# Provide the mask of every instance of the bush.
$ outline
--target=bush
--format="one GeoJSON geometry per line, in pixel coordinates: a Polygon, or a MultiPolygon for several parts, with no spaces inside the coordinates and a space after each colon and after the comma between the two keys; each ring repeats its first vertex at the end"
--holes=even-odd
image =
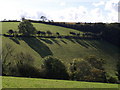
{"type": "MultiPolygon", "coordinates": [[[[34,57],[28,53],[24,53],[23,52],[19,53],[15,55],[11,58],[9,57],[8,56],[6,60],[5,61],[7,62],[3,62],[2,69],[3,67],[2,75],[15,76],[28,77],[32,77],[39,78],[40,76],[40,78],[44,76],[42,70],[41,70],[37,68],[33,65],[34,61],[34,57]]],[[[10,50],[12,50],[11,48],[10,50]]],[[[9,51],[8,53],[10,53],[9,51]]]]}
{"type": "Polygon", "coordinates": [[[10,35],[14,34],[14,32],[11,28],[7,33],[10,35]]]}
{"type": "Polygon", "coordinates": [[[85,77],[90,74],[90,71],[92,67],[91,66],[88,62],[82,59],[74,59],[70,66],[70,70],[71,74],[70,72],[71,76],[70,74],[72,80],[85,80],[85,77]]]}
{"type": "Polygon", "coordinates": [[[110,77],[106,80],[110,83],[118,83],[118,81],[116,77],[110,77]]]}
{"type": "Polygon", "coordinates": [[[120,58],[117,64],[117,68],[118,74],[117,75],[120,82],[120,58]]]}
{"type": "MultiPolygon", "coordinates": [[[[40,73],[38,69],[33,66],[33,63],[34,59],[30,54],[26,53],[20,53],[16,55],[14,55],[11,59],[9,55],[5,61],[7,62],[3,62],[3,66],[2,64],[3,69],[2,74],[4,75],[15,76],[30,77],[40,77],[40,73]]],[[[10,50],[12,50],[11,48],[10,50]]],[[[8,53],[10,53],[9,51],[8,53]]]]}
{"type": "Polygon", "coordinates": [[[18,53],[16,56],[16,59],[18,59],[18,62],[21,63],[27,63],[32,64],[34,60],[34,58],[31,54],[27,53],[26,53],[20,52],[22,53],[18,53]]]}
{"type": "Polygon", "coordinates": [[[2,75],[5,76],[18,76],[19,74],[17,71],[16,66],[14,65],[12,60],[11,60],[9,62],[8,60],[6,67],[4,62],[3,64],[2,67],[2,75]],[[5,66],[5,67],[4,68],[4,66],[5,66]]]}
{"type": "Polygon", "coordinates": [[[38,69],[31,65],[26,63],[22,64],[19,63],[17,66],[19,73],[20,76],[25,77],[40,77],[40,73],[38,69]]]}
{"type": "Polygon", "coordinates": [[[94,56],[90,56],[85,59],[85,60],[89,62],[92,66],[98,69],[99,69],[103,70],[104,68],[103,69],[104,60],[102,59],[98,59],[94,56]]]}
{"type": "Polygon", "coordinates": [[[48,56],[43,59],[42,69],[43,69],[45,74],[45,78],[59,79],[68,79],[69,78],[68,75],[65,65],[58,59],[51,56],[48,56]]]}
{"type": "Polygon", "coordinates": [[[2,75],[10,75],[11,73],[12,68],[14,65],[13,64],[13,60],[10,59],[14,56],[13,55],[14,49],[12,45],[8,43],[6,43],[3,48],[1,52],[2,58],[2,75]]]}
{"type": "Polygon", "coordinates": [[[34,60],[33,56],[28,53],[22,53],[22,52],[18,54],[17,57],[18,60],[16,62],[16,66],[18,70],[20,76],[27,77],[39,77],[39,70],[33,66],[33,62],[34,60]]]}
{"type": "Polygon", "coordinates": [[[106,71],[95,68],[92,68],[91,71],[90,77],[92,78],[86,80],[90,81],[101,82],[106,82],[106,79],[105,72],[106,71]]]}
{"type": "Polygon", "coordinates": [[[95,66],[91,65],[92,64],[87,61],[88,60],[78,59],[74,59],[72,63],[70,65],[70,77],[73,81],[74,80],[89,81],[106,82],[106,80],[105,71],[94,67],[95,66]]]}

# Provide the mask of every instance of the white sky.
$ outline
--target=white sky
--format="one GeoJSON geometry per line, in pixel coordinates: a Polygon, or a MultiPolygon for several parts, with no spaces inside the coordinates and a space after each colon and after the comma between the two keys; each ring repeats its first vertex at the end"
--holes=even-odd
{"type": "Polygon", "coordinates": [[[119,0],[0,0],[0,12],[1,10],[0,16],[0,20],[7,19],[7,20],[12,19],[12,20],[15,19],[20,20],[22,16],[25,16],[26,18],[35,19],[41,19],[39,18],[43,15],[47,17],[48,19],[56,21],[75,22],[118,22],[118,4],[119,0]]]}

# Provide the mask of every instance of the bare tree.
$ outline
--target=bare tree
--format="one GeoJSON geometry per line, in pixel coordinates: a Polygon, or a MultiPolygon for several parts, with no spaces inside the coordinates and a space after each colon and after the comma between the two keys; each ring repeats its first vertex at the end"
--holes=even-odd
{"type": "Polygon", "coordinates": [[[2,58],[1,57],[2,67],[2,74],[5,75],[6,75],[6,71],[7,67],[11,65],[11,62],[9,62],[10,57],[14,55],[12,54],[14,50],[13,46],[11,44],[7,43],[6,43],[2,50],[1,56],[2,58]]]}
{"type": "Polygon", "coordinates": [[[44,16],[42,16],[39,18],[43,20],[41,21],[46,21],[48,19],[44,16]]]}
{"type": "Polygon", "coordinates": [[[11,56],[13,56],[12,53],[14,50],[13,46],[11,44],[7,43],[6,43],[2,50],[2,62],[5,63],[8,57],[9,58],[11,56]]]}
{"type": "Polygon", "coordinates": [[[20,52],[22,53],[18,53],[16,56],[16,57],[18,61],[17,63],[23,64],[26,63],[30,63],[34,61],[34,59],[32,55],[28,53],[26,53],[20,52]]]}

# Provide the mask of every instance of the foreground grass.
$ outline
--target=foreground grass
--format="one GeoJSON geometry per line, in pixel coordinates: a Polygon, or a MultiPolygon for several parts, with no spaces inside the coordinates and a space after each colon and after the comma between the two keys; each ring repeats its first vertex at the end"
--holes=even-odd
{"type": "Polygon", "coordinates": [[[118,88],[118,84],[114,84],[102,83],[85,82],[75,81],[59,80],[42,79],[33,78],[29,78],[15,77],[2,77],[2,82],[3,88],[118,88]]]}

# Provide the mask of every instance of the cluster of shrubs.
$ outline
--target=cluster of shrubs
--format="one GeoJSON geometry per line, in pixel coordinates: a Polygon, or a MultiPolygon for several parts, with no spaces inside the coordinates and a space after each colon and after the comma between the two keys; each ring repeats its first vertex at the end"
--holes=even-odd
{"type": "Polygon", "coordinates": [[[85,59],[74,59],[72,63],[70,63],[70,73],[71,79],[75,80],[86,81],[91,81],[102,82],[106,82],[106,78],[104,69],[103,68],[103,60],[100,60],[92,56],[89,57],[84,60],[85,59]]]}
{"type": "Polygon", "coordinates": [[[2,74],[8,76],[8,75],[12,76],[16,76],[29,77],[36,77],[37,76],[36,72],[38,72],[37,67],[36,69],[33,65],[32,67],[32,64],[34,60],[34,58],[28,53],[24,53],[22,52],[20,53],[16,55],[15,55],[13,60],[12,61],[10,57],[8,61],[8,58],[5,63],[3,60],[2,67],[2,74]]]}
{"type": "Polygon", "coordinates": [[[65,66],[62,61],[58,59],[51,56],[47,56],[49,57],[45,57],[43,60],[43,65],[42,63],[41,67],[43,70],[45,77],[44,75],[45,78],[58,79],[69,79],[69,74],[68,76],[67,70],[65,66]]]}
{"type": "Polygon", "coordinates": [[[119,81],[120,84],[120,57],[119,60],[117,64],[117,69],[118,73],[117,74],[119,81]]]}
{"type": "MultiPolygon", "coordinates": [[[[106,74],[106,73],[103,67],[104,61],[105,60],[99,59],[95,58],[97,57],[91,56],[88,57],[84,59],[77,58],[79,59],[73,59],[73,61],[68,65],[67,65],[68,67],[65,66],[63,62],[59,59],[52,56],[48,56],[42,59],[42,63],[40,67],[35,67],[34,63],[34,59],[33,56],[27,53],[22,53],[17,54],[15,58],[16,60],[6,62],[9,63],[5,68],[3,72],[3,75],[17,76],[22,77],[28,77],[39,78],[56,79],[71,80],[82,81],[99,82],[108,82],[116,83],[116,81],[114,81],[112,77],[108,80],[107,81],[106,74]]],[[[5,64],[4,62],[3,66],[5,64]]]]}

